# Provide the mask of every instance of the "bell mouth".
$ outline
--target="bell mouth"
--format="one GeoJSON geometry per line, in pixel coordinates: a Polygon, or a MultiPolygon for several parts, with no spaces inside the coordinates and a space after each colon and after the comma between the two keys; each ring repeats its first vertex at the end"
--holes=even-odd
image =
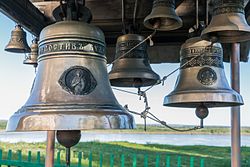
{"type": "Polygon", "coordinates": [[[181,27],[182,27],[182,23],[181,19],[175,18],[170,18],[172,17],[166,18],[167,17],[162,17],[158,16],[160,17],[152,18],[148,20],[144,23],[147,28],[151,29],[155,29],[160,31],[173,30],[177,29],[181,27]]]}
{"type": "Polygon", "coordinates": [[[195,90],[191,91],[185,91],[173,92],[168,95],[164,98],[164,106],[176,107],[191,108],[195,108],[201,104],[201,103],[205,105],[205,106],[209,108],[218,107],[226,107],[242,105],[244,104],[243,100],[240,94],[239,94],[233,90],[206,90],[202,91],[200,90],[196,91],[195,90]]]}
{"type": "Polygon", "coordinates": [[[128,113],[127,110],[119,105],[87,105],[73,104],[71,105],[49,105],[29,106],[25,106],[18,110],[9,120],[7,126],[6,131],[37,131],[60,130],[81,130],[104,129],[133,129],[135,126],[133,116],[128,113]]]}

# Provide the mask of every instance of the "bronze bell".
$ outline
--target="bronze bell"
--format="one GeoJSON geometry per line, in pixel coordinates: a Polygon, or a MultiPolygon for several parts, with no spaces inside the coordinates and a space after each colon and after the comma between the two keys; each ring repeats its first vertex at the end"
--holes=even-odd
{"type": "Polygon", "coordinates": [[[213,12],[213,16],[211,21],[207,28],[202,31],[201,38],[203,39],[213,41],[211,42],[232,43],[241,42],[250,40],[250,28],[247,22],[246,21],[244,11],[244,0],[212,0],[212,4],[214,5],[213,12]]]}
{"type": "Polygon", "coordinates": [[[38,62],[37,64],[38,50],[38,45],[37,41],[38,43],[37,39],[35,39],[32,41],[31,48],[31,53],[28,54],[28,55],[23,62],[23,64],[32,65],[35,67],[37,67],[38,62]]]}
{"type": "Polygon", "coordinates": [[[154,72],[150,66],[150,65],[147,53],[147,44],[143,43],[127,54],[125,56],[124,54],[141,42],[144,40],[144,37],[136,34],[127,34],[121,36],[117,39],[116,48],[116,54],[115,56],[116,60],[113,64],[111,71],[109,72],[109,76],[110,82],[112,86],[125,87],[136,87],[136,88],[153,85],[157,83],[160,79],[159,75],[158,75],[154,72]]]}
{"type": "Polygon", "coordinates": [[[170,94],[165,97],[164,101],[164,105],[167,106],[178,107],[195,108],[201,106],[205,106],[199,108],[209,107],[223,107],[241,105],[243,104],[243,100],[240,94],[239,94],[230,87],[227,81],[224,70],[222,50],[221,44],[215,42],[212,47],[210,42],[203,40],[199,37],[195,37],[189,39],[182,45],[180,53],[180,63],[182,67],[179,74],[178,78],[176,82],[175,88],[170,94]]]}
{"type": "Polygon", "coordinates": [[[183,26],[181,25],[183,24],[181,18],[176,14],[175,9],[175,0],[154,0],[153,3],[152,11],[151,12],[144,20],[144,26],[150,29],[155,29],[161,31],[168,31],[177,29],[183,26]]]}
{"type": "Polygon", "coordinates": [[[26,36],[26,32],[22,29],[20,25],[16,25],[14,30],[11,33],[11,38],[9,42],[5,48],[5,51],[16,53],[26,53],[30,52],[30,48],[27,43],[26,36]]]}
{"type": "Polygon", "coordinates": [[[39,64],[36,76],[30,96],[24,106],[12,115],[7,124],[7,131],[22,131],[45,130],[70,130],[101,129],[126,129],[134,127],[134,119],[117,101],[112,91],[108,78],[105,53],[106,48],[104,34],[100,29],[92,25],[78,21],[61,21],[46,27],[41,31],[39,39],[39,53],[38,60],[39,64]]]}

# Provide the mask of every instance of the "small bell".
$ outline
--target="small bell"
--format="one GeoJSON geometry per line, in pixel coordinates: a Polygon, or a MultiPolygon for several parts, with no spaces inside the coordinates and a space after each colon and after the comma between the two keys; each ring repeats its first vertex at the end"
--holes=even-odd
{"type": "Polygon", "coordinates": [[[11,32],[11,38],[9,42],[5,48],[5,51],[16,53],[26,53],[30,52],[30,48],[27,43],[26,38],[26,32],[22,29],[20,25],[16,25],[15,29],[11,32]]]}
{"type": "Polygon", "coordinates": [[[157,83],[160,79],[159,75],[158,75],[154,72],[150,66],[150,65],[146,49],[147,49],[147,44],[143,43],[130,52],[128,51],[144,40],[144,37],[136,34],[127,34],[121,36],[117,39],[116,50],[116,59],[117,59],[113,64],[111,71],[109,72],[109,76],[110,82],[112,86],[125,87],[136,87],[136,88],[153,85],[157,83]]]}
{"type": "Polygon", "coordinates": [[[241,105],[243,104],[243,100],[240,94],[233,90],[229,85],[225,75],[223,62],[222,49],[221,44],[215,42],[212,47],[210,42],[203,40],[199,37],[195,37],[189,39],[182,45],[180,53],[181,53],[180,60],[181,66],[180,73],[176,82],[175,89],[170,94],[165,97],[164,102],[165,106],[179,107],[192,108],[196,108],[202,104],[204,106],[209,108],[214,107],[225,107],[241,105]]]}
{"type": "Polygon", "coordinates": [[[213,12],[213,16],[211,21],[207,28],[202,31],[201,38],[212,42],[230,43],[234,43],[246,41],[250,40],[250,27],[246,21],[245,17],[244,8],[244,0],[212,0],[212,4],[214,5],[213,12]]]}
{"type": "Polygon", "coordinates": [[[38,45],[37,41],[38,43],[37,39],[35,39],[32,41],[31,48],[31,53],[28,54],[28,55],[23,62],[23,64],[32,65],[35,67],[37,67],[38,50],[38,45]]]}
{"type": "Polygon", "coordinates": [[[175,0],[154,0],[153,3],[152,11],[151,12],[144,20],[144,26],[150,29],[154,29],[161,31],[168,31],[177,29],[183,26],[181,25],[183,24],[181,18],[176,14],[175,9],[175,0]]]}

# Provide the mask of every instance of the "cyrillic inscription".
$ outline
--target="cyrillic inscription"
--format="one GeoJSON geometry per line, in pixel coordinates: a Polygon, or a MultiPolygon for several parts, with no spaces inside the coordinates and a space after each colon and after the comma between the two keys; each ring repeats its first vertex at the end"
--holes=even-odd
{"type": "Polygon", "coordinates": [[[94,53],[100,54],[104,55],[105,53],[105,47],[99,44],[95,43],[78,41],[57,41],[59,42],[48,43],[40,46],[39,49],[39,55],[56,52],[73,51],[78,51],[94,53]]]}

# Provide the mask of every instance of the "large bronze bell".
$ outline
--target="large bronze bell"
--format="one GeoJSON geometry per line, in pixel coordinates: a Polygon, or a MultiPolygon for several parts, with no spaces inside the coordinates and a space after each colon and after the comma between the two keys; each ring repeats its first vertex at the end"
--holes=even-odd
{"type": "Polygon", "coordinates": [[[210,42],[203,40],[199,37],[195,37],[189,39],[182,45],[180,53],[180,63],[182,67],[179,74],[178,78],[176,82],[175,89],[170,94],[165,97],[164,102],[164,106],[195,108],[205,108],[199,106],[212,107],[223,107],[241,105],[243,104],[243,100],[240,94],[239,94],[230,87],[227,81],[224,70],[223,61],[222,48],[220,43],[214,43],[212,47],[210,42]]]}
{"type": "Polygon", "coordinates": [[[30,48],[27,43],[26,36],[26,32],[22,29],[20,25],[16,25],[14,30],[11,33],[11,38],[9,42],[5,48],[5,51],[16,53],[26,53],[30,52],[30,48]]]}
{"type": "Polygon", "coordinates": [[[154,0],[153,3],[152,11],[151,12],[144,20],[144,26],[150,29],[155,29],[161,31],[168,31],[177,29],[183,26],[181,25],[183,24],[181,18],[176,14],[175,9],[175,0],[154,0]]]}
{"type": "Polygon", "coordinates": [[[144,40],[144,37],[136,34],[128,34],[120,36],[117,40],[116,47],[116,53],[115,58],[117,59],[113,64],[112,69],[109,74],[109,76],[110,82],[112,86],[125,87],[136,87],[136,88],[153,85],[157,83],[160,79],[159,75],[158,75],[154,72],[150,66],[150,65],[147,53],[147,44],[143,43],[127,54],[125,55],[129,50],[144,40]]]}
{"type": "Polygon", "coordinates": [[[7,131],[21,131],[44,130],[74,130],[97,129],[125,129],[134,127],[134,118],[128,113],[126,109],[119,105],[112,91],[109,83],[106,65],[104,34],[100,29],[92,25],[78,21],[62,21],[45,27],[42,31],[39,38],[39,55],[38,60],[39,64],[37,73],[30,96],[24,106],[11,116],[8,122],[7,131]]]}
{"type": "Polygon", "coordinates": [[[35,39],[32,41],[31,48],[31,54],[30,52],[26,58],[25,56],[25,61],[24,59],[23,64],[32,65],[35,67],[37,67],[38,50],[38,45],[37,41],[38,43],[37,39],[35,39]]]}
{"type": "Polygon", "coordinates": [[[207,28],[202,31],[201,38],[207,40],[224,43],[233,43],[246,41],[250,40],[250,28],[247,22],[246,21],[244,13],[244,0],[212,0],[212,4],[214,5],[213,12],[213,16],[211,21],[207,28]]]}

